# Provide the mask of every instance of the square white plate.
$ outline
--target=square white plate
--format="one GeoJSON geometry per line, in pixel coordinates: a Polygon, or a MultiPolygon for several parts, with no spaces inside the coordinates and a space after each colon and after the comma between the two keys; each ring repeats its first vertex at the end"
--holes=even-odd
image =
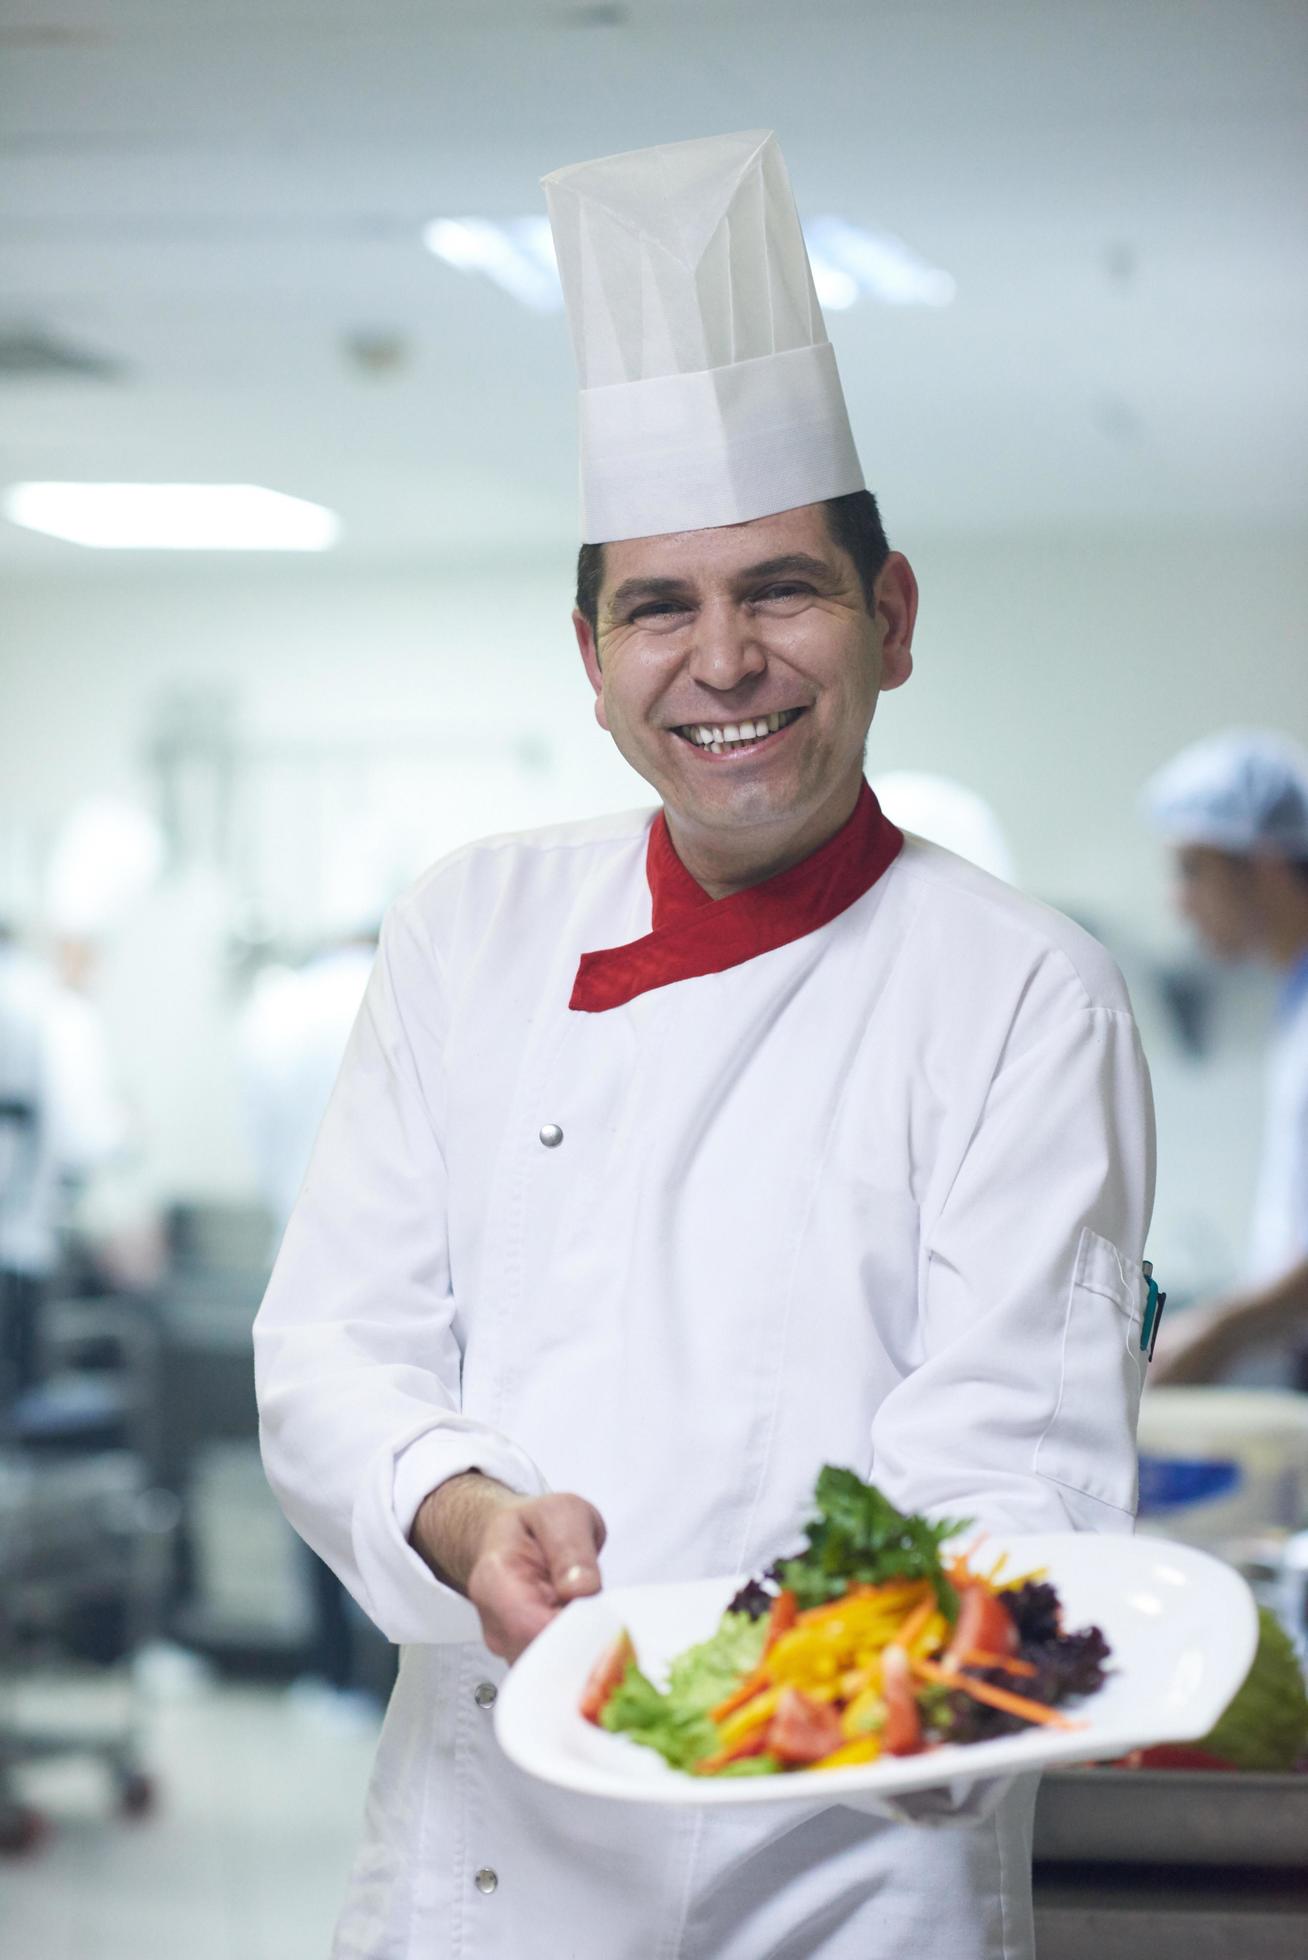
{"type": "Polygon", "coordinates": [[[1059,1593],[1067,1630],[1100,1625],[1112,1649],[1109,1675],[1100,1691],[1065,1712],[1084,1725],[1073,1732],[1042,1727],[972,1745],[947,1744],[927,1753],[832,1771],[700,1780],[670,1768],[652,1749],[598,1729],[576,1711],[592,1665],[624,1627],[631,1633],[642,1669],[660,1686],[674,1655],[709,1636],[742,1581],[739,1577],[617,1588],[569,1605],[533,1642],[509,1673],[495,1705],[496,1733],[507,1755],[523,1770],[566,1789],[612,1799],[702,1805],[886,1796],[1066,1763],[1110,1759],[1154,1742],[1195,1740],[1209,1730],[1243,1681],[1257,1646],[1257,1617],[1251,1593],[1235,1571],[1195,1549],[1152,1539],[1065,1533],[985,1540],[986,1562],[1006,1551],[1013,1575],[1043,1567],[1059,1593]]]}

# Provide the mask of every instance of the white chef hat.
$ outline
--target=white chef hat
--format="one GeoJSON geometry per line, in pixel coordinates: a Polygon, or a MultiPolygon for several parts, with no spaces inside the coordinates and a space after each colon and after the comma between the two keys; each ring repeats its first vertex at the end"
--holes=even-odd
{"type": "Polygon", "coordinates": [[[1205,844],[1240,856],[1268,852],[1289,858],[1308,859],[1308,753],[1284,737],[1270,732],[1232,730],[1203,739],[1182,751],[1151,778],[1144,789],[1145,811],[1157,829],[1173,843],[1205,844]]]}
{"type": "Polygon", "coordinates": [[[953,779],[926,772],[899,770],[880,773],[870,783],[886,816],[899,827],[940,845],[1010,884],[1017,884],[1017,870],[1012,850],[997,814],[980,795],[953,779]]]}
{"type": "Polygon", "coordinates": [[[752,131],[635,151],[561,169],[543,179],[580,374],[582,537],[597,542],[732,524],[862,489],[863,480],[784,162],[771,132],[752,131]]]}

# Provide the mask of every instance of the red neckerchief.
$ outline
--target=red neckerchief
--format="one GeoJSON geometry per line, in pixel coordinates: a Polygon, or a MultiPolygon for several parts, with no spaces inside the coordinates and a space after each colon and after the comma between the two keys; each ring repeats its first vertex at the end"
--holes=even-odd
{"type": "Polygon", "coordinates": [[[651,825],[645,866],[652,896],[652,931],[629,944],[582,955],[569,1004],[574,1011],[603,1012],[655,988],[725,970],[819,930],[855,902],[882,876],[902,847],[903,835],[883,814],[875,796],[865,781],[850,819],[823,845],[795,866],[741,892],[715,900],[699,886],[677,857],[662,810],[651,825]]]}

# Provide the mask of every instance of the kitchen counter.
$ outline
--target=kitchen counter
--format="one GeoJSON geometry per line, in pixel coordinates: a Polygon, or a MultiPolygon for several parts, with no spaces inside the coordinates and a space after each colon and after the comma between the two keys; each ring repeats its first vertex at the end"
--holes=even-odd
{"type": "Polygon", "coordinates": [[[1297,1960],[1308,1951],[1308,1776],[1179,1771],[1072,1770],[1050,1773],[1042,1783],[1035,1822],[1035,1895],[1038,1960],[1297,1960]]]}

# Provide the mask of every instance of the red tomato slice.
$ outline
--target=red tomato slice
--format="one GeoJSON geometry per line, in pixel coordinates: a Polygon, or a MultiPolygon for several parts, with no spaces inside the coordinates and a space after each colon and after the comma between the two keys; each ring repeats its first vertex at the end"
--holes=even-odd
{"type": "Polygon", "coordinates": [[[1160,1744],[1133,1751],[1121,1762],[1127,1767],[1235,1772],[1237,1766],[1221,1757],[1199,1748],[1177,1744],[1160,1744]]]}
{"type": "Polygon", "coordinates": [[[882,1692],[886,1707],[886,1722],[881,1736],[885,1753],[899,1756],[918,1753],[923,1745],[922,1730],[908,1658],[902,1648],[890,1646],[884,1651],[882,1671],[882,1692]]]}
{"type": "Polygon", "coordinates": [[[797,1689],[788,1686],[783,1692],[767,1730],[766,1749],[784,1762],[799,1765],[818,1761],[841,1746],[843,1738],[839,1716],[832,1706],[815,1701],[797,1689]]]}
{"type": "Polygon", "coordinates": [[[960,1610],[954,1633],[944,1660],[946,1666],[956,1665],[961,1657],[974,1650],[988,1654],[1007,1655],[1015,1653],[1020,1643],[1016,1625],[1002,1599],[981,1583],[963,1586],[960,1596],[960,1610]]]}
{"type": "Polygon", "coordinates": [[[625,1630],[598,1661],[587,1679],[579,1705],[579,1711],[586,1720],[598,1725],[603,1708],[623,1678],[629,1664],[636,1659],[634,1646],[625,1630]]]}

